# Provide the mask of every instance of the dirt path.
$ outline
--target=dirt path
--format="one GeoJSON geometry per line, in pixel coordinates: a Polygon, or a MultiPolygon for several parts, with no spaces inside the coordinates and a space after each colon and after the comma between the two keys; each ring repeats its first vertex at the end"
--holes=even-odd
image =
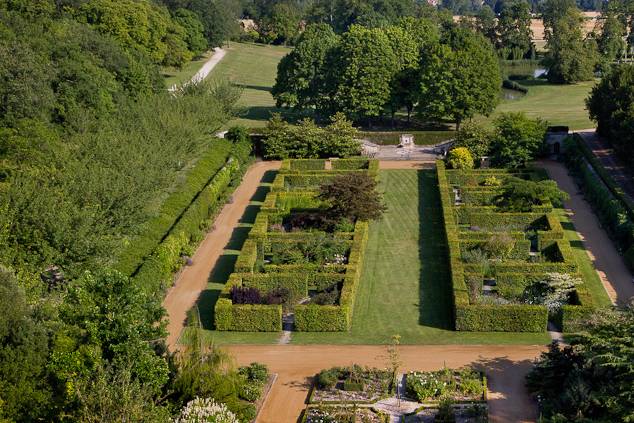
{"type": "MultiPolygon", "coordinates": [[[[487,374],[489,386],[490,421],[496,423],[506,423],[535,422],[537,417],[536,406],[527,393],[524,386],[524,377],[531,367],[533,361],[545,347],[541,346],[468,346],[438,345],[434,346],[402,346],[400,352],[404,371],[413,370],[437,370],[444,366],[457,367],[472,364],[484,370],[487,374]]],[[[246,364],[255,361],[267,364],[271,371],[278,374],[278,379],[265,403],[257,423],[295,423],[305,405],[309,386],[309,378],[322,369],[337,366],[356,364],[376,366],[381,368],[386,367],[385,346],[335,346],[325,345],[303,346],[275,346],[232,346],[227,348],[237,359],[239,364],[246,364]]]]}
{"type": "Polygon", "coordinates": [[[224,206],[214,222],[215,230],[210,231],[197,250],[193,258],[193,265],[184,268],[174,285],[168,292],[163,304],[167,312],[169,322],[167,328],[168,332],[167,343],[170,350],[174,350],[185,323],[187,313],[196,302],[200,294],[206,288],[210,273],[231,237],[233,230],[239,222],[257,189],[265,173],[279,168],[281,162],[271,161],[269,162],[257,162],[248,169],[240,185],[233,194],[233,202],[224,206]]]}
{"type": "Polygon", "coordinates": [[[600,226],[599,222],[590,205],[579,191],[573,180],[569,175],[566,167],[561,163],[549,160],[540,162],[541,166],[547,170],[551,178],[557,182],[560,188],[570,194],[570,199],[564,203],[565,207],[572,211],[571,219],[602,282],[613,302],[624,303],[634,296],[634,283],[631,275],[622,258],[605,232],[600,226]]]}

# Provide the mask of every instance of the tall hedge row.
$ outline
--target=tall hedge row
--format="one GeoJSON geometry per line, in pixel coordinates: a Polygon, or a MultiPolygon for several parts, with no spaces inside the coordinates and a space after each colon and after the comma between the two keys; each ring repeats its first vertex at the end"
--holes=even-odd
{"type": "MultiPolygon", "coordinates": [[[[230,144],[229,155],[222,167],[218,169],[202,188],[191,196],[194,187],[199,187],[200,182],[204,179],[205,167],[207,174],[219,158],[219,153],[214,149],[215,154],[210,154],[200,159],[195,167],[190,171],[184,185],[186,189],[170,196],[161,207],[161,214],[148,224],[155,230],[150,230],[140,235],[138,245],[135,240],[121,257],[118,264],[119,268],[132,269],[132,263],[139,259],[142,251],[147,251],[149,245],[154,244],[154,249],[144,256],[132,273],[134,279],[146,292],[159,293],[171,286],[173,273],[183,265],[182,254],[194,244],[199,242],[210,218],[224,205],[229,194],[241,178],[248,162],[251,148],[249,143],[230,144]],[[190,201],[184,209],[175,206],[183,203],[189,195],[190,201]],[[159,238],[158,227],[169,229],[159,238]]],[[[218,144],[223,147],[227,142],[223,141],[218,144]]]]}
{"type": "Polygon", "coordinates": [[[591,204],[601,223],[611,237],[619,251],[623,252],[625,260],[630,269],[634,271],[634,206],[618,185],[589,150],[581,138],[577,135],[566,140],[566,164],[573,173],[581,186],[585,197],[591,204]]]}

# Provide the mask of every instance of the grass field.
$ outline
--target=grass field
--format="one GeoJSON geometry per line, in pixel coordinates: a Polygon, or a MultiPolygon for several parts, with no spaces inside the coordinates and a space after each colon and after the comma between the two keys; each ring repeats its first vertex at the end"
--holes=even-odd
{"type": "Polygon", "coordinates": [[[181,84],[190,80],[211,56],[214,52],[208,51],[201,56],[183,66],[181,69],[171,68],[162,68],[161,73],[165,80],[165,84],[166,88],[169,88],[176,84],[181,84]]]}
{"type": "Polygon", "coordinates": [[[546,80],[537,79],[517,82],[530,88],[528,94],[516,100],[503,100],[490,118],[479,118],[488,122],[497,115],[504,112],[523,112],[532,117],[540,117],[555,125],[566,125],[573,129],[586,129],[596,126],[589,118],[585,105],[585,101],[595,83],[594,81],[570,85],[559,85],[549,84],[546,80]]]}
{"type": "Polygon", "coordinates": [[[281,58],[290,51],[288,47],[253,44],[236,43],[232,42],[226,47],[227,53],[210,74],[211,78],[217,80],[227,80],[243,89],[238,106],[244,109],[238,119],[229,122],[227,126],[238,124],[250,127],[263,127],[272,113],[277,111],[282,112],[282,110],[275,108],[275,103],[270,91],[274,84],[277,71],[277,65],[281,58]]]}

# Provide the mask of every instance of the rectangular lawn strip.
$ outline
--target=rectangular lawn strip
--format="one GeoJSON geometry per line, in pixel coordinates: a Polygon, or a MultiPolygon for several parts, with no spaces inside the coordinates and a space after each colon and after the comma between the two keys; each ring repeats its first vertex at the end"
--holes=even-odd
{"type": "Polygon", "coordinates": [[[582,274],[588,290],[592,297],[597,307],[610,307],[612,303],[594,267],[572,222],[563,209],[558,209],[559,218],[565,231],[565,236],[570,242],[578,264],[580,273],[582,274]]]}
{"type": "Polygon", "coordinates": [[[400,334],[404,344],[542,344],[550,342],[546,333],[456,332],[452,330],[451,295],[448,277],[448,268],[438,193],[433,171],[399,170],[380,171],[381,189],[388,209],[381,220],[371,224],[361,283],[358,294],[350,333],[293,333],[292,344],[378,344],[387,343],[393,334],[400,334]]]}

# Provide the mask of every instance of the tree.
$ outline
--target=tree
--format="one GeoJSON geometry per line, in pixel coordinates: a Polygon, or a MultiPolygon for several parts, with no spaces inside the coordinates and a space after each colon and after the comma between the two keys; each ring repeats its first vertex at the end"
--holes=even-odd
{"type": "Polygon", "coordinates": [[[462,28],[451,28],[445,36],[441,44],[421,53],[420,100],[417,108],[426,118],[441,120],[448,117],[455,122],[458,130],[462,121],[472,117],[478,113],[487,115],[493,111],[499,100],[499,93],[502,82],[498,59],[490,43],[481,35],[462,28]]]}
{"type": "Polygon", "coordinates": [[[612,63],[622,55],[626,48],[626,44],[624,40],[626,33],[625,26],[618,15],[611,9],[609,5],[606,5],[606,10],[602,13],[603,21],[601,29],[601,33],[597,40],[598,50],[601,56],[603,63],[603,68],[607,71],[612,63]]]}
{"type": "Polygon", "coordinates": [[[326,215],[328,220],[334,224],[344,220],[351,222],[355,222],[358,220],[372,220],[380,218],[385,209],[380,195],[377,191],[377,181],[373,178],[365,174],[352,173],[335,177],[332,182],[326,183],[320,187],[319,199],[327,203],[326,215]]]}
{"type": "Polygon", "coordinates": [[[581,27],[583,20],[579,11],[574,4],[568,0],[550,0],[546,2],[543,17],[545,29],[545,37],[547,41],[547,51],[544,62],[548,70],[547,76],[550,82],[569,84],[592,79],[594,75],[594,68],[597,62],[596,45],[589,40],[584,40],[581,27]]]}
{"type": "Polygon", "coordinates": [[[597,122],[597,129],[598,133],[609,139],[616,149],[626,157],[634,157],[634,113],[633,109],[634,103],[634,68],[629,65],[615,65],[611,71],[603,76],[601,80],[592,90],[586,102],[591,119],[597,122]]]}
{"type": "Polygon", "coordinates": [[[173,19],[186,31],[184,38],[189,49],[195,57],[203,53],[208,47],[208,43],[204,36],[204,26],[196,14],[192,11],[183,8],[179,8],[174,13],[173,19]]]}
{"type": "Polygon", "coordinates": [[[501,167],[514,168],[523,167],[537,155],[542,149],[544,137],[547,127],[547,123],[538,118],[536,119],[530,119],[523,113],[504,113],[494,120],[495,132],[491,145],[491,149],[494,165],[501,167]]]}
{"type": "Polygon", "coordinates": [[[42,420],[50,420],[50,412],[54,405],[53,390],[49,380],[47,365],[50,338],[45,323],[36,318],[37,310],[27,304],[24,290],[20,288],[14,274],[7,269],[0,266],[0,420],[22,422],[42,420]]]}
{"type": "Polygon", "coordinates": [[[322,100],[322,96],[325,91],[325,75],[327,71],[325,67],[327,56],[338,43],[340,39],[327,24],[314,24],[308,26],[300,36],[294,49],[288,54],[282,58],[278,65],[275,85],[272,89],[272,94],[278,107],[291,107],[299,111],[317,107],[322,100]]]}
{"type": "Polygon", "coordinates": [[[474,158],[478,158],[489,155],[490,147],[493,135],[492,131],[480,124],[473,122],[469,122],[462,126],[460,130],[456,133],[454,147],[466,147],[474,158]]]}
{"type": "Polygon", "coordinates": [[[472,169],[474,166],[474,162],[473,157],[468,149],[464,147],[458,147],[450,150],[447,156],[447,163],[451,169],[472,169]]]}
{"type": "Polygon", "coordinates": [[[497,27],[496,17],[494,11],[487,5],[483,5],[477,13],[476,12],[474,26],[476,31],[480,33],[491,42],[494,46],[498,44],[498,40],[497,27]]]}
{"type": "Polygon", "coordinates": [[[634,382],[634,375],[631,370],[634,359],[633,339],[634,327],[634,309],[630,307],[622,310],[602,310],[579,322],[581,332],[571,340],[571,345],[563,346],[553,343],[547,352],[543,353],[527,377],[527,389],[540,400],[540,409],[544,416],[555,421],[579,422],[598,421],[614,422],[631,420],[634,407],[634,398],[631,393],[634,382]]]}
{"type": "Polygon", "coordinates": [[[531,18],[529,4],[524,0],[514,0],[510,2],[504,2],[497,25],[497,32],[499,33],[498,48],[501,59],[518,60],[526,58],[534,58],[535,52],[535,47],[532,41],[533,36],[531,28],[531,18]]]}
{"type": "Polygon", "coordinates": [[[275,44],[293,44],[300,30],[300,13],[296,6],[291,3],[277,3],[272,8],[269,14],[261,21],[260,26],[261,35],[267,42],[275,44]]]}
{"type": "Polygon", "coordinates": [[[349,118],[354,120],[365,119],[381,116],[390,94],[390,84],[397,70],[397,59],[389,39],[385,32],[377,28],[370,29],[357,25],[353,25],[348,32],[342,35],[340,44],[334,50],[333,61],[328,68],[327,84],[333,88],[329,97],[334,111],[341,111],[349,118]]]}
{"type": "Polygon", "coordinates": [[[418,71],[419,51],[421,44],[403,28],[399,26],[391,26],[384,29],[389,40],[392,50],[397,58],[396,69],[390,84],[390,97],[387,103],[392,119],[398,110],[403,107],[407,108],[408,116],[408,122],[416,100],[416,88],[415,90],[416,74],[418,71]]]}

